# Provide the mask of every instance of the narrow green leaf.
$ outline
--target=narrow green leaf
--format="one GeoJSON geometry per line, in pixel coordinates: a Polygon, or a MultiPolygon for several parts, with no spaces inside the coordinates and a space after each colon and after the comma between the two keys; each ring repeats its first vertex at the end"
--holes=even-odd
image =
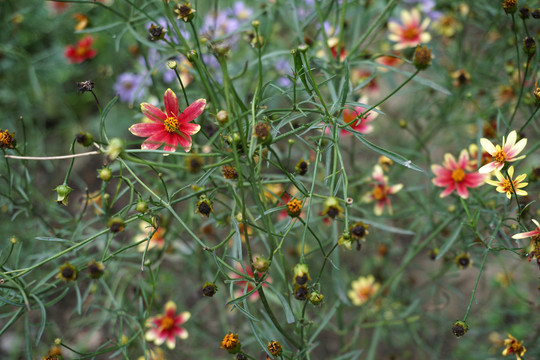
{"type": "Polygon", "coordinates": [[[267,284],[269,289],[277,296],[281,303],[283,307],[283,311],[284,311],[287,323],[290,324],[294,323],[296,321],[291,309],[288,303],[285,298],[275,287],[270,284],[267,284]]]}
{"type": "Polygon", "coordinates": [[[458,237],[460,233],[464,223],[460,223],[458,227],[451,237],[449,238],[441,248],[439,254],[437,255],[436,260],[439,260],[451,247],[458,237]]]}

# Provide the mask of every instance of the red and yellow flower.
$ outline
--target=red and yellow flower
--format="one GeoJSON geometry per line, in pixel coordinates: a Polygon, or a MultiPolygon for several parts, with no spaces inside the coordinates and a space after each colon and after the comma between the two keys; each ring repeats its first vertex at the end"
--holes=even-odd
{"type": "Polygon", "coordinates": [[[66,57],[70,63],[81,63],[86,60],[94,58],[97,54],[97,50],[91,48],[94,41],[93,36],[87,35],[82,39],[77,42],[77,45],[68,45],[65,49],[64,53],[66,57]]]}
{"type": "Polygon", "coordinates": [[[183,147],[186,152],[190,151],[192,144],[191,136],[197,133],[201,128],[199,124],[190,123],[202,113],[206,105],[206,99],[198,99],[190,105],[180,114],[177,96],[171,89],[167,89],[164,95],[165,112],[148,103],[141,103],[141,111],[151,122],[135,124],[129,128],[129,131],[136,136],[143,137],[148,137],[141,145],[141,149],[147,149],[154,150],[165,144],[164,151],[176,151],[178,145],[183,147]]]}
{"type": "MultiPolygon", "coordinates": [[[[350,126],[348,126],[342,129],[341,134],[343,135],[350,134],[349,129],[365,134],[371,133],[373,131],[373,127],[370,123],[378,116],[378,112],[372,111],[364,114],[368,109],[361,106],[356,106],[354,110],[350,109],[343,109],[343,121],[350,126]]],[[[358,100],[361,104],[367,102],[367,98],[364,97],[358,100]]]]}
{"type": "Polygon", "coordinates": [[[521,341],[519,341],[514,337],[510,334],[508,334],[508,338],[504,340],[504,346],[506,347],[503,351],[501,355],[506,356],[510,354],[515,354],[517,360],[521,360],[523,355],[526,351],[526,349],[522,344],[524,343],[521,341]]]}
{"type": "Polygon", "coordinates": [[[469,196],[468,188],[473,188],[481,186],[487,178],[487,175],[474,172],[467,172],[467,170],[470,166],[469,153],[465,149],[461,151],[457,162],[454,156],[448,153],[444,157],[444,161],[442,165],[435,164],[431,166],[431,170],[435,174],[435,178],[432,180],[433,184],[439,187],[447,187],[440,195],[440,197],[448,196],[456,190],[459,196],[465,199],[469,196]]]}
{"type": "Polygon", "coordinates": [[[375,201],[375,205],[374,210],[375,214],[379,216],[383,213],[385,206],[388,206],[388,210],[389,214],[393,213],[390,200],[389,195],[395,194],[403,188],[403,184],[397,184],[390,186],[388,184],[388,180],[387,176],[384,176],[382,167],[379,165],[375,165],[372,174],[372,178],[374,182],[371,185],[374,189],[370,192],[364,195],[363,200],[365,202],[371,202],[375,201]]]}
{"type": "Polygon", "coordinates": [[[168,301],[165,305],[163,314],[149,318],[146,323],[146,326],[151,328],[145,334],[146,341],[152,342],[156,345],[159,346],[166,342],[167,347],[170,349],[174,349],[176,344],[176,339],[177,335],[181,339],[186,339],[188,336],[188,332],[181,326],[188,321],[191,315],[189,312],[183,312],[177,315],[177,305],[172,301],[168,301]]]}

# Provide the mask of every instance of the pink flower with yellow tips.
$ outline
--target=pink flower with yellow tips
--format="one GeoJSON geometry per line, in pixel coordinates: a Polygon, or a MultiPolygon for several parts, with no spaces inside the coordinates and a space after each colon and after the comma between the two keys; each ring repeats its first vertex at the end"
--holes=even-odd
{"type": "Polygon", "coordinates": [[[439,187],[447,187],[440,195],[440,197],[445,197],[456,191],[460,197],[464,199],[468,198],[469,194],[468,188],[475,188],[481,186],[489,176],[475,172],[467,172],[467,170],[470,166],[469,153],[465,149],[460,152],[457,162],[454,156],[448,153],[444,157],[444,161],[442,165],[435,164],[430,167],[435,176],[432,180],[433,184],[439,187]]]}
{"type": "Polygon", "coordinates": [[[130,126],[129,131],[136,136],[143,137],[148,137],[141,145],[141,149],[147,149],[154,150],[165,144],[164,151],[176,151],[178,146],[183,147],[186,152],[190,151],[192,144],[191,136],[197,133],[201,129],[199,124],[190,123],[202,113],[206,105],[206,99],[198,99],[190,105],[180,114],[178,100],[175,94],[171,89],[167,89],[164,95],[165,112],[150,104],[146,103],[141,103],[141,111],[151,122],[141,123],[130,126]]]}
{"type": "Polygon", "coordinates": [[[412,9],[410,13],[406,10],[402,10],[400,16],[401,24],[395,21],[388,21],[388,28],[390,32],[388,39],[396,43],[393,47],[396,50],[400,50],[411,47],[415,47],[420,44],[428,43],[431,39],[431,35],[427,32],[425,32],[430,22],[429,17],[421,21],[420,12],[416,9],[412,9]]]}
{"type": "Polygon", "coordinates": [[[384,176],[382,167],[379,165],[375,165],[372,174],[372,179],[375,181],[372,184],[374,190],[364,195],[363,200],[365,202],[371,202],[375,201],[374,211],[375,215],[379,216],[383,213],[385,206],[388,206],[388,210],[389,214],[393,213],[389,196],[398,192],[403,188],[403,184],[397,184],[390,186],[388,184],[388,178],[384,176]]]}
{"type": "Polygon", "coordinates": [[[145,333],[145,340],[151,342],[160,347],[165,341],[167,346],[170,349],[174,349],[177,335],[181,339],[186,339],[188,336],[188,332],[181,325],[188,321],[191,315],[189,312],[183,312],[177,315],[177,305],[172,301],[168,301],[165,305],[163,314],[149,318],[146,323],[146,326],[151,328],[145,333]]]}
{"type": "MultiPolygon", "coordinates": [[[[341,134],[343,135],[350,134],[349,129],[354,130],[363,134],[367,134],[373,132],[373,127],[371,123],[378,115],[378,113],[374,111],[369,112],[360,117],[360,116],[369,109],[361,106],[356,106],[354,110],[350,109],[343,109],[343,121],[350,126],[348,126],[342,129],[341,134]]],[[[359,100],[360,103],[366,103],[368,99],[364,97],[359,100]]]]}
{"type": "Polygon", "coordinates": [[[526,138],[521,139],[516,144],[517,136],[517,132],[514,130],[508,134],[506,141],[503,136],[502,146],[492,144],[488,139],[484,138],[480,139],[481,146],[492,156],[492,162],[489,163],[481,167],[478,171],[481,173],[489,173],[493,171],[499,171],[502,169],[506,162],[513,162],[525,158],[525,155],[517,156],[524,148],[527,142],[526,138]]]}

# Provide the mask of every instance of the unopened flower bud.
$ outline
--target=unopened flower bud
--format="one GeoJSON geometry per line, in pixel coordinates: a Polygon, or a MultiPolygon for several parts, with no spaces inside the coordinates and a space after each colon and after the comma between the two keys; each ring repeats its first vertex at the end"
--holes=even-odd
{"type": "Polygon", "coordinates": [[[406,128],[407,126],[407,122],[405,120],[401,119],[399,121],[399,126],[402,128],[406,128]]]}
{"type": "Polygon", "coordinates": [[[96,262],[95,260],[91,260],[87,265],[87,269],[90,277],[94,279],[99,279],[104,273],[105,267],[103,263],[101,262],[96,262]]]}
{"type": "Polygon", "coordinates": [[[260,21],[258,20],[253,20],[251,23],[252,27],[254,27],[256,30],[260,25],[260,21]]]}
{"type": "Polygon", "coordinates": [[[15,245],[18,241],[18,239],[14,236],[13,235],[10,239],[11,244],[15,245]]]}
{"type": "Polygon", "coordinates": [[[221,110],[217,113],[216,118],[220,126],[223,126],[227,124],[229,119],[228,116],[228,112],[225,110],[221,110]]]}
{"type": "Polygon", "coordinates": [[[297,49],[301,52],[304,53],[308,50],[309,46],[306,44],[300,44],[297,49]]]}
{"type": "Polygon", "coordinates": [[[198,54],[196,50],[192,49],[191,50],[190,49],[186,55],[187,59],[192,63],[194,63],[198,58],[198,54]]]}
{"type": "Polygon", "coordinates": [[[141,200],[137,202],[136,207],[136,211],[140,213],[144,213],[148,211],[148,206],[146,201],[142,200],[141,200]]]}
{"type": "Polygon", "coordinates": [[[108,161],[113,162],[124,150],[125,145],[122,139],[116,138],[112,138],[114,139],[111,139],[108,146],[105,151],[108,161]]]}
{"type": "Polygon", "coordinates": [[[57,192],[57,200],[56,200],[58,204],[62,204],[66,206],[68,205],[68,197],[72,190],[68,185],[65,184],[57,186],[54,190],[57,192]]]}
{"type": "Polygon", "coordinates": [[[260,273],[263,273],[267,271],[270,265],[270,261],[263,256],[257,256],[255,262],[254,260],[253,265],[256,271],[260,273]]]}
{"type": "Polygon", "coordinates": [[[168,65],[169,69],[173,70],[177,68],[177,62],[173,60],[171,60],[167,62],[167,67],[168,65]]]}
{"type": "Polygon", "coordinates": [[[98,176],[101,180],[105,181],[109,181],[112,177],[112,172],[109,167],[105,167],[99,170],[98,171],[98,176]]]}

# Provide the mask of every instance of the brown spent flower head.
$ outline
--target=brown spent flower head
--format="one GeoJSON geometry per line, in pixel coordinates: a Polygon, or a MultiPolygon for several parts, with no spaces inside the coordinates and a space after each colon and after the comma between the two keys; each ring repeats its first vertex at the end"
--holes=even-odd
{"type": "Polygon", "coordinates": [[[79,93],[92,92],[94,87],[94,82],[91,80],[85,80],[87,81],[77,82],[76,81],[76,85],[79,93]]]}
{"type": "Polygon", "coordinates": [[[415,50],[413,58],[413,63],[418,70],[423,70],[427,68],[431,65],[432,56],[431,53],[431,49],[429,49],[425,46],[422,46],[418,45],[415,50]]]}
{"type": "Polygon", "coordinates": [[[270,132],[270,126],[265,122],[258,122],[255,126],[254,132],[254,136],[258,138],[261,142],[265,144],[271,141],[272,137],[271,133],[270,132]]]}
{"type": "Polygon", "coordinates": [[[245,354],[241,353],[240,353],[236,355],[236,360],[248,360],[248,358],[245,354]]]}
{"type": "Polygon", "coordinates": [[[207,282],[203,285],[202,292],[203,296],[208,297],[213,297],[217,291],[218,289],[216,285],[213,283],[207,282]]]}
{"type": "Polygon", "coordinates": [[[455,336],[459,338],[466,334],[467,330],[468,332],[469,326],[463,321],[459,320],[454,323],[452,327],[452,332],[455,336]]]}
{"type": "Polygon", "coordinates": [[[177,15],[177,19],[181,19],[186,23],[191,21],[195,15],[196,10],[192,8],[191,9],[191,4],[186,2],[187,3],[181,4],[177,4],[174,10],[174,11],[177,15]]]}
{"type": "Polygon", "coordinates": [[[294,295],[295,299],[302,301],[305,301],[307,298],[309,294],[309,292],[306,285],[298,285],[298,284],[294,286],[294,295]]]}
{"type": "Polygon", "coordinates": [[[534,19],[540,19],[540,8],[537,8],[533,10],[531,14],[534,19]]]}
{"type": "Polygon", "coordinates": [[[525,37],[523,41],[523,51],[528,55],[531,57],[534,56],[534,55],[536,51],[536,43],[534,38],[532,37],[525,37]]]}
{"type": "Polygon", "coordinates": [[[109,220],[108,225],[109,228],[112,234],[117,233],[123,231],[125,227],[125,223],[122,218],[118,217],[114,217],[109,220]]]}
{"type": "Polygon", "coordinates": [[[307,265],[308,264],[300,263],[295,266],[293,272],[294,270],[293,284],[297,285],[304,286],[308,283],[306,282],[312,279],[311,278],[309,274],[309,269],[307,265]]]}
{"type": "Polygon", "coordinates": [[[302,208],[302,202],[296,198],[292,198],[287,204],[287,211],[288,215],[294,218],[299,216],[301,212],[302,208]]]}
{"type": "Polygon", "coordinates": [[[49,350],[48,355],[51,356],[60,356],[62,355],[62,351],[60,347],[56,345],[53,345],[49,350]]]}
{"type": "Polygon", "coordinates": [[[365,224],[364,223],[360,221],[352,225],[349,229],[351,236],[353,240],[360,240],[365,241],[365,237],[369,234],[368,229],[369,229],[369,225],[365,224]]]}
{"type": "Polygon", "coordinates": [[[11,133],[10,134],[8,130],[0,130],[0,148],[3,149],[10,148],[8,149],[13,149],[16,144],[16,139],[15,141],[14,136],[15,132],[11,133]]]}
{"type": "Polygon", "coordinates": [[[341,215],[344,211],[342,207],[339,204],[339,202],[337,198],[333,197],[328,197],[324,202],[324,209],[321,215],[327,215],[331,218],[334,219],[337,217],[341,217],[341,215]]]}
{"type": "Polygon", "coordinates": [[[234,334],[230,331],[223,339],[221,343],[221,348],[226,349],[229,353],[234,354],[238,353],[240,351],[241,345],[239,340],[238,339],[238,334],[234,334]]]}
{"type": "Polygon", "coordinates": [[[275,341],[270,341],[267,347],[270,353],[274,356],[280,356],[282,352],[282,347],[279,342],[275,341]]]}
{"type": "Polygon", "coordinates": [[[472,266],[473,262],[471,258],[469,253],[461,253],[455,257],[454,261],[456,264],[460,269],[464,269],[472,266]]]}
{"type": "Polygon", "coordinates": [[[49,355],[41,358],[44,360],[58,360],[58,357],[55,355],[49,355]]]}
{"type": "Polygon", "coordinates": [[[212,202],[204,194],[200,196],[200,200],[197,203],[197,208],[195,213],[198,213],[206,217],[209,217],[209,213],[213,212],[212,202]]]}
{"type": "Polygon", "coordinates": [[[235,180],[238,178],[238,174],[236,170],[233,166],[225,166],[222,168],[222,172],[225,179],[234,180],[235,180]]]}
{"type": "Polygon", "coordinates": [[[526,6],[523,6],[519,8],[519,16],[524,20],[529,19],[530,15],[531,15],[531,11],[530,7],[526,6]]]}
{"type": "Polygon", "coordinates": [[[80,144],[86,147],[88,147],[92,145],[94,140],[92,135],[90,133],[86,133],[80,132],[75,137],[76,141],[80,144]]]}
{"type": "Polygon", "coordinates": [[[512,14],[516,12],[517,8],[517,0],[503,0],[502,2],[502,6],[506,14],[512,14]]]}
{"type": "Polygon", "coordinates": [[[57,278],[62,280],[66,282],[75,281],[78,277],[78,271],[76,267],[72,265],[68,262],[65,263],[65,264],[59,267],[59,272],[56,277],[57,278]]]}
{"type": "Polygon", "coordinates": [[[149,36],[150,41],[155,41],[163,39],[167,30],[162,27],[162,26],[151,24],[150,28],[148,30],[150,35],[149,36]]]}
{"type": "Polygon", "coordinates": [[[450,74],[452,79],[453,79],[453,86],[457,88],[458,87],[462,87],[462,86],[470,84],[470,81],[471,77],[468,71],[464,69],[458,69],[450,74]]]}
{"type": "Polygon", "coordinates": [[[97,279],[101,277],[104,273],[105,267],[103,263],[101,262],[96,262],[95,260],[91,260],[87,265],[87,269],[90,277],[94,279],[97,279]]]}
{"type": "Polygon", "coordinates": [[[307,161],[302,158],[296,165],[295,168],[295,173],[302,176],[306,174],[308,170],[309,166],[309,161],[307,161]]]}
{"type": "Polygon", "coordinates": [[[204,164],[203,158],[197,154],[193,154],[185,157],[185,165],[188,172],[194,174],[199,173],[202,168],[204,164]]]}

